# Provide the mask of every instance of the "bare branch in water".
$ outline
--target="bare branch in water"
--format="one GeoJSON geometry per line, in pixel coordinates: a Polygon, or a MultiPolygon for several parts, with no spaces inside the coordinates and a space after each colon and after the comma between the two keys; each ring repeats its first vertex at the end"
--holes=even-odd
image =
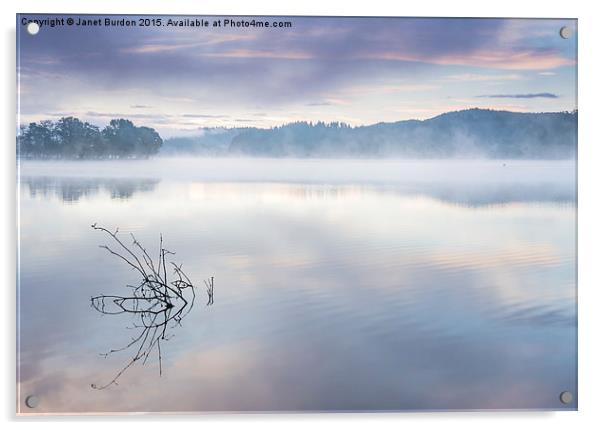
{"type": "MultiPolygon", "coordinates": [[[[136,331],[130,342],[119,348],[113,349],[101,355],[105,357],[117,352],[134,349],[135,353],[126,365],[108,383],[101,385],[91,384],[94,389],[104,389],[112,385],[117,385],[117,381],[126,370],[140,360],[144,364],[155,350],[159,363],[159,373],[162,374],[162,356],[161,343],[171,338],[168,331],[178,325],[193,307],[195,299],[195,287],[180,265],[170,262],[170,266],[173,270],[168,272],[166,256],[174,254],[163,247],[163,238],[161,234],[158,258],[156,264],[141,243],[132,235],[132,245],[128,247],[118,236],[119,230],[111,231],[94,223],[91,227],[108,235],[114,243],[114,248],[104,245],[100,247],[117,257],[138,272],[141,278],[139,285],[125,285],[128,289],[127,295],[99,295],[91,298],[91,306],[97,311],[106,315],[130,314],[134,316],[134,322],[130,328],[136,331]]],[[[206,305],[213,305],[213,291],[214,279],[212,276],[208,281],[204,281],[207,288],[208,301],[206,305]]]]}
{"type": "Polygon", "coordinates": [[[208,297],[207,307],[213,304],[214,300],[214,278],[213,276],[208,280],[204,280],[208,297]]]}

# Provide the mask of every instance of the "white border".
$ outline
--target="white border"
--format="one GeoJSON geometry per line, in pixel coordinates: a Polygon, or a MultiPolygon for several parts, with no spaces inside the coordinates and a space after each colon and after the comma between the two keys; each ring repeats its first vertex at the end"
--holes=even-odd
{"type": "Polygon", "coordinates": [[[11,426],[20,420],[27,426],[40,422],[52,429],[84,425],[96,428],[134,424],[163,429],[170,424],[181,426],[243,427],[252,429],[313,427],[326,428],[333,426],[356,429],[377,425],[386,428],[412,428],[461,427],[467,429],[505,429],[509,427],[538,429],[599,428],[602,422],[599,388],[602,362],[600,343],[602,285],[599,268],[602,264],[599,248],[602,242],[601,231],[602,141],[598,130],[602,124],[601,112],[597,108],[600,101],[600,44],[602,40],[602,18],[596,11],[595,2],[564,1],[528,2],[524,0],[500,0],[495,3],[469,0],[400,2],[371,0],[365,2],[309,0],[292,4],[282,1],[249,1],[189,2],[182,0],[146,0],[142,2],[128,2],[123,0],[81,1],[56,0],[42,1],[20,0],[12,3],[2,2],[2,95],[2,173],[2,235],[4,239],[0,257],[0,271],[4,276],[3,292],[2,369],[5,382],[1,392],[2,417],[11,426]],[[166,14],[335,15],[507,17],[566,17],[579,18],[579,324],[579,412],[519,412],[366,414],[270,415],[238,415],[102,417],[65,417],[25,418],[15,417],[15,268],[16,219],[15,194],[15,16],[16,12],[37,13],[127,13],[166,14]]]}

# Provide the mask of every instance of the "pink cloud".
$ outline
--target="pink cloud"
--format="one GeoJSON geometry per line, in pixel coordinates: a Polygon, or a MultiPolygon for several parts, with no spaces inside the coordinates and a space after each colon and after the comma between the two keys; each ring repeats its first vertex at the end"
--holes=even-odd
{"type": "Polygon", "coordinates": [[[300,51],[286,51],[288,50],[280,51],[260,50],[240,49],[233,50],[229,50],[222,52],[202,53],[202,56],[213,57],[240,58],[259,58],[282,59],[305,60],[315,58],[311,53],[300,51]]]}
{"type": "Polygon", "coordinates": [[[409,61],[430,63],[440,65],[458,65],[513,70],[534,70],[551,69],[563,66],[575,64],[574,60],[569,59],[562,57],[557,51],[548,51],[526,50],[519,51],[499,50],[481,50],[469,53],[445,55],[429,57],[418,54],[408,54],[401,52],[376,52],[372,54],[363,54],[363,58],[378,60],[409,61]]]}
{"type": "Polygon", "coordinates": [[[526,78],[518,74],[496,75],[485,75],[479,74],[465,73],[463,74],[451,75],[447,77],[448,80],[455,81],[473,82],[496,81],[512,81],[525,79],[526,78]]]}

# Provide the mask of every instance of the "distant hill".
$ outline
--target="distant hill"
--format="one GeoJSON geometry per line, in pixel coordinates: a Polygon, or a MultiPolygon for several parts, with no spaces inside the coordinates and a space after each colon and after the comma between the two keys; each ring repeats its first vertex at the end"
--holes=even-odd
{"type": "Polygon", "coordinates": [[[471,109],[446,113],[427,120],[411,120],[354,127],[341,123],[319,123],[297,122],[267,129],[253,128],[218,128],[204,129],[202,135],[194,137],[166,139],[161,149],[161,155],[187,154],[215,156],[219,155],[273,157],[367,157],[372,158],[393,157],[432,158],[463,157],[549,159],[562,159],[576,157],[578,112],[524,113],[478,109],[471,109]]]}
{"type": "Polygon", "coordinates": [[[227,155],[232,141],[238,135],[247,130],[246,128],[221,128],[204,128],[198,136],[188,137],[177,137],[166,139],[161,150],[161,155],[176,155],[180,154],[204,156],[219,156],[227,155]]]}

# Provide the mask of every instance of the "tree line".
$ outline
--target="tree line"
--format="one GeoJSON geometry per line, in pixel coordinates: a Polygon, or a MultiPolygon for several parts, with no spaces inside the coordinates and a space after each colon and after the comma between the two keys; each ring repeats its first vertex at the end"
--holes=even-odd
{"type": "Polygon", "coordinates": [[[243,130],[232,139],[227,153],[231,155],[274,157],[359,157],[378,158],[389,157],[412,158],[447,158],[451,157],[533,159],[563,159],[576,157],[578,111],[569,112],[527,113],[476,109],[448,112],[426,120],[409,120],[352,127],[339,123],[316,123],[298,122],[268,129],[251,128],[243,130]]]}
{"type": "Polygon", "coordinates": [[[61,158],[72,159],[125,158],[146,158],[157,153],[163,144],[163,140],[153,128],[135,126],[131,121],[124,119],[114,119],[102,130],[96,126],[73,117],[64,117],[56,121],[45,120],[38,123],[33,122],[26,126],[22,126],[17,137],[17,155],[22,158],[32,158],[55,159],[61,158]]]}
{"type": "Polygon", "coordinates": [[[578,112],[553,112],[529,113],[489,110],[477,108],[445,113],[426,120],[411,120],[356,126],[338,122],[295,122],[269,128],[246,127],[242,128],[204,128],[199,135],[166,139],[161,151],[161,155],[279,157],[313,158],[384,158],[388,157],[405,158],[499,158],[522,159],[568,159],[576,157],[578,112]]]}

